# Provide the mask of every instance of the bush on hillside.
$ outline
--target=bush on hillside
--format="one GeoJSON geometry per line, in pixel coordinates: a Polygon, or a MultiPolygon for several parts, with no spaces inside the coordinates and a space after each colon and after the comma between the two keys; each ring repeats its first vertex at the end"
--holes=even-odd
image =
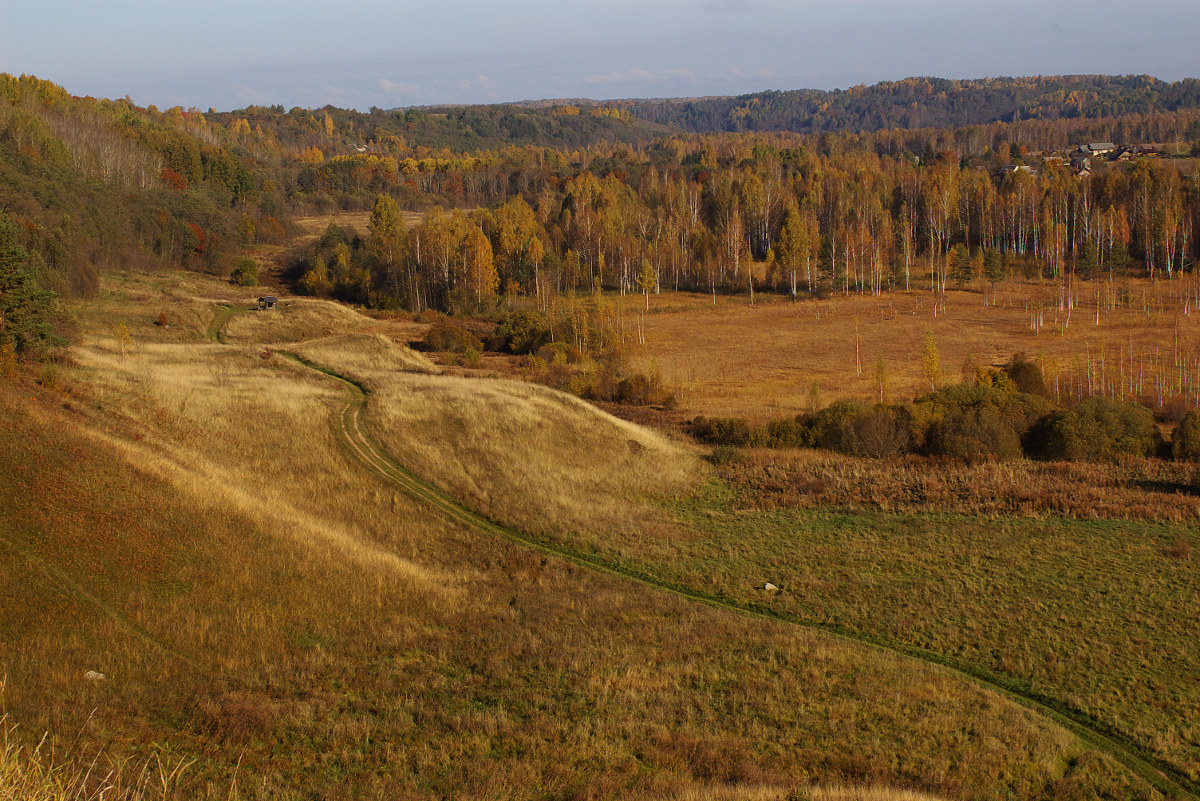
{"type": "Polygon", "coordinates": [[[808,445],[857,456],[861,451],[858,429],[859,420],[872,412],[872,407],[860,401],[852,400],[839,400],[814,415],[809,426],[808,445]]]}
{"type": "Polygon", "coordinates": [[[1048,393],[1043,373],[1040,366],[1035,362],[1027,360],[1023,354],[1015,354],[1004,368],[1004,372],[1013,382],[1019,392],[1039,396],[1046,397],[1048,393]]]}
{"type": "Polygon", "coordinates": [[[438,317],[433,323],[426,334],[424,341],[429,350],[462,354],[470,352],[478,353],[482,347],[480,340],[471,333],[460,326],[453,319],[446,317],[438,317]]]}
{"type": "Polygon", "coordinates": [[[252,287],[257,286],[259,281],[258,268],[257,263],[252,259],[246,258],[241,260],[231,273],[230,279],[235,285],[246,287],[252,287]]]}
{"type": "Polygon", "coordinates": [[[1008,460],[1021,458],[1023,454],[1020,437],[1011,422],[1003,417],[996,407],[989,405],[982,405],[977,407],[952,411],[932,423],[926,435],[926,451],[932,455],[944,456],[969,462],[989,458],[1008,460]]]}
{"type": "Polygon", "coordinates": [[[742,418],[708,418],[701,415],[692,420],[689,426],[690,433],[699,440],[712,444],[739,447],[745,446],[750,442],[751,430],[748,422],[742,418]]]}
{"type": "Polygon", "coordinates": [[[926,454],[968,460],[984,458],[1014,459],[1022,456],[1022,438],[1036,422],[1051,412],[1053,408],[1049,401],[1040,396],[1013,390],[1003,385],[961,384],[947,387],[918,399],[909,409],[913,427],[912,438],[926,454]]]}
{"type": "Polygon", "coordinates": [[[900,408],[880,405],[856,419],[857,453],[863,456],[880,459],[898,455],[907,448],[909,440],[909,426],[906,417],[900,408]]]}
{"type": "Polygon", "coordinates": [[[1182,461],[1200,462],[1200,411],[1193,409],[1186,414],[1176,428],[1172,438],[1172,449],[1174,458],[1182,461]]]}
{"type": "Polygon", "coordinates": [[[1050,460],[1096,461],[1114,461],[1122,455],[1155,456],[1163,442],[1150,409],[1135,403],[1099,398],[1089,398],[1070,410],[1053,412],[1037,423],[1026,435],[1026,448],[1031,455],[1050,460]]]}
{"type": "Polygon", "coordinates": [[[549,324],[545,314],[539,311],[518,311],[508,315],[499,323],[494,335],[503,339],[509,352],[520,355],[532,354],[549,341],[550,337],[549,324]]]}
{"type": "Polygon", "coordinates": [[[805,416],[799,415],[793,419],[773,421],[767,424],[764,434],[764,445],[768,447],[789,448],[805,447],[809,444],[808,429],[805,416]]]}

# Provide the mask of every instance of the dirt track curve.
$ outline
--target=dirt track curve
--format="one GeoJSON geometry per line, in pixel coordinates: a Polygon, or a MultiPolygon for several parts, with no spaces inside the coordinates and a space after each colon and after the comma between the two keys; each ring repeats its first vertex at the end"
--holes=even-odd
{"type": "Polygon", "coordinates": [[[963,666],[950,663],[933,654],[910,649],[853,632],[787,616],[769,609],[734,602],[661,581],[652,576],[615,566],[590,556],[548,546],[511,527],[502,525],[468,509],[427,482],[413,475],[397,462],[373,439],[362,420],[369,394],[360,384],[325,367],[312,363],[293,353],[282,354],[343,384],[348,392],[347,403],[338,416],[338,429],[346,447],[363,464],[395,484],[415,499],[426,503],[448,518],[490,534],[593,570],[637,582],[645,586],[717,608],[821,631],[829,635],[910,658],[945,670],[1023,705],[1066,729],[1090,746],[1109,755],[1170,797],[1200,800],[1200,785],[1173,766],[1142,750],[1119,733],[1110,730],[1079,712],[1059,705],[1052,699],[1028,695],[1004,686],[963,666]]]}

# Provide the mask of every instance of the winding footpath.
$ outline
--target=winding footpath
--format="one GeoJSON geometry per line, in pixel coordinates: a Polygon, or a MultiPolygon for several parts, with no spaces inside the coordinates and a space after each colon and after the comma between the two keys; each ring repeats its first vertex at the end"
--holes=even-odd
{"type": "Polygon", "coordinates": [[[416,477],[391,457],[370,434],[363,420],[368,394],[359,383],[288,352],[287,357],[343,383],[347,389],[347,402],[339,414],[337,427],[347,449],[364,465],[392,482],[412,497],[429,505],[449,519],[595,571],[637,582],[646,586],[715,608],[821,631],[828,635],[916,660],[945,670],[1023,705],[1066,729],[1090,746],[1109,755],[1171,797],[1200,800],[1200,786],[1173,767],[1076,712],[1051,706],[1049,700],[1023,694],[961,667],[947,663],[930,654],[912,651],[884,641],[781,614],[772,610],[738,603],[661,581],[652,576],[573,551],[552,547],[470,510],[427,482],[416,477]]]}
{"type": "MultiPolygon", "coordinates": [[[[950,663],[937,655],[908,648],[862,634],[788,616],[768,608],[739,603],[672,584],[645,573],[570,550],[553,547],[470,510],[429,483],[415,476],[402,466],[372,437],[363,420],[369,392],[359,383],[328,368],[309,361],[294,353],[279,351],[283,355],[342,384],[347,389],[347,401],[337,417],[336,427],[346,449],[362,464],[397,486],[411,497],[430,506],[446,518],[493,536],[503,538],[534,550],[603,574],[637,582],[644,586],[714,608],[810,629],[856,644],[905,657],[942,669],[1022,705],[1074,734],[1087,745],[1110,756],[1169,797],[1200,801],[1200,785],[1170,764],[1149,753],[1125,737],[1077,711],[1058,705],[1054,700],[1020,692],[961,665],[950,663]]],[[[240,310],[224,306],[219,308],[208,331],[211,338],[223,343],[223,325],[240,310]]]]}

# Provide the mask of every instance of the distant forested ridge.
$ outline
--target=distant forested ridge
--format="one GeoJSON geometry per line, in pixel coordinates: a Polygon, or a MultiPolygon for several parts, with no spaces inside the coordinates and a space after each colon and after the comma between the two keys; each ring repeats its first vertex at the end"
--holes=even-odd
{"type": "Polygon", "coordinates": [[[691,132],[784,131],[803,133],[928,128],[953,128],[997,122],[1112,117],[1200,108],[1200,80],[1188,79],[1171,83],[1148,76],[1089,76],[1083,75],[961,80],[920,77],[832,91],[811,90],[769,91],[733,97],[616,101],[604,105],[628,109],[635,118],[691,132]]]}
{"type": "Polygon", "coordinates": [[[307,141],[309,145],[328,149],[331,143],[348,150],[369,143],[465,153],[526,145],[565,148],[587,147],[602,142],[639,142],[658,136],[666,130],[663,126],[636,120],[628,110],[594,105],[582,106],[566,104],[538,109],[515,104],[436,106],[385,111],[375,107],[365,113],[328,107],[316,110],[317,126],[310,124],[314,111],[297,107],[287,111],[281,106],[254,106],[212,116],[218,123],[245,120],[250,127],[287,142],[307,141]]]}

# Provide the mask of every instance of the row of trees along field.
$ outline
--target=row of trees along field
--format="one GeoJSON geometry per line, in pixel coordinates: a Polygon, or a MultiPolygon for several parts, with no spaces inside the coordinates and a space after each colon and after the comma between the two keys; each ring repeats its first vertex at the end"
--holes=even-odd
{"type": "Polygon", "coordinates": [[[1060,461],[1116,461],[1123,457],[1169,457],[1189,461],[1200,461],[1200,410],[1182,405],[1162,410],[1176,424],[1170,443],[1163,439],[1149,406],[1094,387],[1067,405],[1059,405],[1068,398],[1044,376],[1042,365],[1017,355],[1003,368],[977,368],[961,383],[938,388],[908,403],[892,403],[884,390],[874,406],[857,400],[843,400],[796,416],[756,426],[741,418],[694,418],[687,427],[697,439],[721,446],[798,447],[823,448],[853,455],[883,458],[906,452],[968,460],[1030,457],[1060,461]]]}
{"type": "MultiPolygon", "coordinates": [[[[665,139],[643,147],[611,144],[568,155],[536,147],[509,153],[489,191],[507,191],[504,201],[468,211],[433,211],[412,231],[389,229],[397,239],[385,248],[362,248],[363,257],[386,249],[388,261],[366,260],[357,265],[364,282],[343,289],[351,297],[380,305],[450,308],[487,302],[494,291],[535,296],[543,308],[554,295],[601,286],[625,293],[681,289],[710,292],[867,293],[923,288],[938,292],[973,281],[998,280],[1013,274],[1052,279],[1066,286],[1065,302],[1074,302],[1073,280],[1132,273],[1171,279],[1190,271],[1195,251],[1200,181],[1192,159],[1145,158],[1132,163],[1097,163],[1089,176],[1050,161],[1033,171],[999,169],[1029,151],[1002,139],[973,157],[951,150],[932,151],[955,133],[939,132],[917,158],[908,146],[920,144],[919,132],[808,138],[777,134],[665,139]]],[[[427,201],[454,205],[455,169],[470,172],[477,166],[469,158],[435,167],[428,183],[403,177],[406,166],[394,177],[427,201]]],[[[327,286],[315,256],[307,288],[327,286]]]]}

